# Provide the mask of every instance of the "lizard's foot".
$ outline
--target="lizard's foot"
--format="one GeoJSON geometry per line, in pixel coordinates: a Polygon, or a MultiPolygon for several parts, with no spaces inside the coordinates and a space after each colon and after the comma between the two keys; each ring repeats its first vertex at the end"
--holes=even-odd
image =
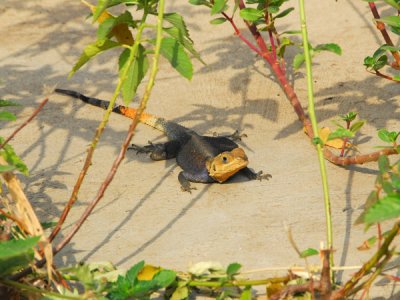
{"type": "Polygon", "coordinates": [[[132,145],[128,147],[127,150],[132,150],[136,151],[136,154],[143,153],[151,153],[153,150],[153,146],[152,144],[147,146],[139,146],[134,144],[130,144],[132,145]]]}
{"type": "Polygon", "coordinates": [[[260,180],[260,181],[264,179],[268,180],[273,177],[272,176],[271,174],[264,174],[263,171],[255,172],[252,170],[248,168],[244,168],[241,172],[248,178],[251,180],[260,180]]]}
{"type": "Polygon", "coordinates": [[[268,180],[273,177],[272,176],[271,174],[263,174],[263,171],[258,171],[260,172],[255,173],[255,177],[254,179],[258,180],[262,181],[260,180],[266,179],[264,180],[268,180]]]}
{"type": "Polygon", "coordinates": [[[189,192],[191,194],[192,189],[193,190],[197,190],[197,188],[195,187],[190,186],[190,184],[187,186],[185,186],[181,185],[181,190],[184,192],[189,192]]]}
{"type": "Polygon", "coordinates": [[[233,134],[227,135],[218,135],[215,131],[213,134],[214,137],[225,137],[231,139],[233,141],[240,141],[243,139],[241,138],[247,137],[247,134],[243,133],[241,135],[237,129],[233,134]]]}

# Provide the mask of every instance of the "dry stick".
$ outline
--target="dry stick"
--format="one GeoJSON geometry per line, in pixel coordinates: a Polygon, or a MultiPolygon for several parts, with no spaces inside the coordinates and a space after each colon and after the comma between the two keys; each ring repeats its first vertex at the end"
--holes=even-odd
{"type": "Polygon", "coordinates": [[[15,135],[29,123],[40,111],[48,101],[48,97],[46,97],[35,110],[28,119],[15,130],[0,146],[0,149],[2,149],[11,139],[15,137],[15,135]]]}
{"type": "MultiPolygon", "coordinates": [[[[260,33],[254,24],[244,21],[257,43],[260,49],[258,49],[246,39],[242,35],[232,19],[223,14],[231,24],[236,34],[243,41],[254,51],[266,60],[270,65],[289,101],[293,107],[300,121],[302,122],[306,132],[310,139],[314,137],[310,120],[306,114],[292,86],[288,81],[283,70],[278,61],[274,59],[260,33]]],[[[388,155],[399,154],[395,148],[389,148],[363,155],[357,155],[350,157],[340,157],[325,147],[324,147],[323,152],[325,159],[336,165],[345,166],[355,164],[361,164],[378,160],[379,156],[384,155],[388,155]]],[[[240,9],[246,8],[243,0],[239,0],[239,5],[240,9]]]]}
{"type": "Polygon", "coordinates": [[[396,222],[392,229],[390,231],[381,248],[377,251],[375,255],[369,259],[357,273],[353,275],[351,279],[347,281],[343,288],[337,291],[332,295],[331,300],[341,299],[349,295],[360,280],[374,267],[379,263],[380,259],[384,256],[388,256],[388,249],[390,245],[393,240],[397,235],[400,229],[400,222],[396,222]]]}
{"type": "Polygon", "coordinates": [[[31,235],[31,234],[26,226],[23,222],[23,221],[18,218],[17,217],[10,214],[9,214],[2,209],[0,207],[0,213],[6,217],[7,218],[13,221],[17,224],[20,229],[26,232],[31,235]]]}
{"type": "MultiPolygon", "coordinates": [[[[390,46],[394,46],[394,45],[391,39],[386,30],[385,25],[385,24],[379,21],[377,21],[377,28],[381,33],[386,43],[390,46]]],[[[380,16],[378,11],[377,10],[375,3],[371,2],[368,2],[369,6],[372,13],[375,19],[380,19],[380,16]]],[[[396,61],[396,68],[400,68],[400,55],[398,51],[391,51],[391,52],[393,56],[396,61]]]]}

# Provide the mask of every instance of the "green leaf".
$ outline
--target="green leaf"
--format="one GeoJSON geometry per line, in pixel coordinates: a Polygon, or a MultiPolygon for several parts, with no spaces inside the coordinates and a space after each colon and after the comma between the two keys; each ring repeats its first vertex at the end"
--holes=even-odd
{"type": "Polygon", "coordinates": [[[351,132],[355,133],[361,129],[365,123],[367,121],[363,120],[359,120],[361,121],[358,121],[351,125],[350,130],[351,132]]]}
{"type": "Polygon", "coordinates": [[[352,121],[357,117],[358,113],[356,112],[350,112],[346,114],[343,114],[339,115],[342,120],[347,122],[351,122],[352,121]]]}
{"type": "Polygon", "coordinates": [[[279,6],[269,5],[268,4],[267,10],[270,14],[274,14],[279,12],[279,6]]]}
{"type": "Polygon", "coordinates": [[[97,32],[97,39],[99,40],[107,38],[110,34],[113,28],[118,25],[121,24],[126,24],[135,27],[135,21],[134,23],[131,13],[128,11],[126,11],[120,15],[116,18],[112,17],[105,20],[100,24],[99,25],[97,32]]]}
{"type": "Polygon", "coordinates": [[[382,55],[382,56],[378,58],[378,61],[377,59],[372,67],[375,71],[376,71],[382,68],[386,65],[387,65],[388,59],[389,58],[385,55],[382,55]]]}
{"type": "Polygon", "coordinates": [[[293,60],[293,66],[294,70],[298,70],[303,64],[305,61],[305,57],[303,53],[300,53],[296,54],[293,60]]]}
{"type": "Polygon", "coordinates": [[[161,45],[161,49],[160,50],[162,55],[169,61],[173,68],[174,68],[184,77],[190,80],[193,74],[193,67],[190,59],[184,50],[184,49],[178,41],[172,38],[163,38],[161,45]]]}
{"type": "Polygon", "coordinates": [[[139,85],[146,74],[148,70],[148,60],[145,54],[145,48],[141,45],[139,45],[136,58],[129,66],[128,63],[128,59],[130,55],[130,49],[127,49],[122,52],[119,59],[119,73],[121,77],[124,72],[128,68],[127,76],[123,82],[121,91],[124,103],[127,105],[132,101],[139,85]]]}
{"type": "Polygon", "coordinates": [[[156,274],[153,278],[152,281],[154,281],[157,285],[157,289],[161,288],[165,288],[172,284],[175,280],[176,278],[176,274],[174,271],[170,270],[162,270],[156,274]]]}
{"type": "Polygon", "coordinates": [[[177,13],[166,13],[168,14],[164,14],[164,20],[168,22],[178,29],[182,36],[183,36],[189,40],[193,43],[192,39],[190,37],[189,32],[182,16],[177,13]]]}
{"type": "Polygon", "coordinates": [[[355,134],[351,131],[347,129],[343,128],[337,128],[335,131],[330,133],[328,137],[328,141],[331,140],[338,138],[353,137],[354,135],[355,134]]]}
{"type": "Polygon", "coordinates": [[[21,105],[15,102],[7,100],[1,99],[0,100],[0,107],[16,106],[21,106],[21,105]]]}
{"type": "Polygon", "coordinates": [[[183,287],[178,287],[174,292],[171,297],[170,300],[183,300],[188,298],[189,296],[189,288],[186,286],[181,286],[183,287]]]}
{"type": "Polygon", "coordinates": [[[301,31],[299,30],[287,30],[289,31],[285,31],[280,34],[281,35],[287,34],[288,35],[297,35],[301,34],[301,31]]]}
{"type": "Polygon", "coordinates": [[[78,61],[74,66],[70,72],[68,78],[72,77],[74,73],[78,70],[92,58],[98,54],[112,48],[120,46],[120,44],[116,42],[112,41],[108,39],[100,39],[102,40],[97,40],[96,42],[85,47],[85,48],[78,61]]]}
{"type": "Polygon", "coordinates": [[[145,262],[142,260],[129,269],[126,274],[125,277],[129,283],[133,286],[137,281],[137,277],[140,271],[144,268],[145,262]]]}
{"type": "Polygon", "coordinates": [[[378,195],[376,191],[372,191],[369,195],[364,206],[364,210],[361,214],[356,220],[354,224],[357,225],[363,223],[364,223],[364,219],[365,215],[369,208],[373,206],[379,200],[378,195]]]}
{"type": "Polygon", "coordinates": [[[318,45],[314,48],[312,49],[316,52],[324,51],[328,51],[334,53],[338,55],[341,55],[342,53],[342,51],[339,45],[332,43],[328,43],[326,44],[320,44],[318,45]]]}
{"type": "Polygon", "coordinates": [[[218,18],[217,18],[210,21],[210,23],[214,25],[218,25],[223,23],[227,21],[226,18],[222,17],[218,18]]]}
{"type": "Polygon", "coordinates": [[[0,114],[0,120],[7,121],[14,121],[16,120],[16,116],[12,113],[7,111],[1,111],[0,114]]]}
{"type": "Polygon", "coordinates": [[[287,46],[295,44],[287,37],[283,37],[279,46],[277,50],[277,55],[280,57],[284,57],[284,54],[287,46]]]}
{"type": "Polygon", "coordinates": [[[400,16],[387,16],[385,17],[381,17],[380,19],[376,19],[374,20],[382,22],[391,26],[398,27],[400,27],[400,16]]]}
{"type": "Polygon", "coordinates": [[[251,286],[246,286],[242,293],[240,297],[240,300],[252,300],[251,286]]]}
{"type": "Polygon", "coordinates": [[[364,218],[365,223],[371,224],[384,221],[389,219],[396,218],[400,216],[400,195],[391,195],[387,196],[380,200],[367,211],[364,218]]]}
{"type": "MultiPolygon", "coordinates": [[[[29,175],[29,172],[27,167],[20,157],[16,154],[12,146],[8,144],[3,147],[3,148],[0,152],[0,153],[3,157],[11,166],[15,166],[21,173],[27,176],[29,175]]],[[[4,142],[4,138],[0,138],[0,144],[4,142]]]]}
{"type": "Polygon", "coordinates": [[[311,256],[318,255],[319,253],[319,251],[315,249],[311,248],[309,248],[305,250],[300,253],[300,257],[303,258],[305,258],[311,256]]]}
{"type": "Polygon", "coordinates": [[[214,15],[223,11],[226,5],[227,0],[214,0],[214,3],[211,9],[211,15],[214,15]]]}
{"type": "Polygon", "coordinates": [[[400,10],[400,2],[397,0],[384,0],[384,2],[385,2],[391,6],[398,10],[400,10]]]}
{"type": "Polygon", "coordinates": [[[16,167],[11,165],[0,165],[0,173],[9,172],[14,170],[15,168],[16,170],[16,167]]]}
{"type": "Polygon", "coordinates": [[[98,0],[98,4],[96,6],[95,11],[93,15],[93,22],[92,20],[93,24],[106,9],[108,7],[109,1],[110,0],[98,0]]]}
{"type": "Polygon", "coordinates": [[[381,173],[385,173],[389,171],[391,169],[389,160],[387,156],[385,155],[381,155],[380,157],[379,155],[378,162],[379,170],[381,173]]]}
{"type": "Polygon", "coordinates": [[[263,11],[253,8],[245,8],[240,10],[240,17],[244,19],[245,20],[253,22],[259,20],[257,19],[263,18],[264,14],[263,11]]]}
{"type": "Polygon", "coordinates": [[[228,277],[228,278],[232,278],[233,276],[237,274],[241,267],[241,264],[237,263],[231,263],[227,268],[226,272],[228,277]]]}
{"type": "Polygon", "coordinates": [[[189,3],[193,5],[203,5],[210,6],[210,3],[208,1],[204,0],[189,0],[189,3]]]}
{"type": "Polygon", "coordinates": [[[29,237],[31,238],[24,239],[4,241],[0,242],[0,277],[10,274],[15,271],[17,271],[27,266],[31,262],[33,261],[34,255],[33,247],[36,245],[40,238],[41,237],[29,237]]]}
{"type": "Polygon", "coordinates": [[[393,80],[398,81],[400,81],[400,75],[395,75],[394,77],[393,75],[393,80]]]}
{"type": "Polygon", "coordinates": [[[273,17],[273,19],[281,18],[284,17],[294,10],[294,9],[295,8],[291,7],[289,8],[288,8],[284,10],[280,13],[273,17]]]}
{"type": "Polygon", "coordinates": [[[389,143],[393,143],[394,141],[393,142],[393,137],[391,136],[389,131],[388,130],[383,128],[383,129],[378,130],[378,137],[383,141],[389,143]]]}

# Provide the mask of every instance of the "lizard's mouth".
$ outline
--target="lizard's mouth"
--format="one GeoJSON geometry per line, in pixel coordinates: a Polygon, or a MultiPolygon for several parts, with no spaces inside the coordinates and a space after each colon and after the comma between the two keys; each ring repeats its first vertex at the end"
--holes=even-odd
{"type": "Polygon", "coordinates": [[[209,159],[206,163],[206,166],[210,177],[220,183],[224,182],[239,171],[244,168],[248,165],[248,159],[243,149],[239,148],[236,148],[230,151],[223,152],[213,158],[209,159]]]}

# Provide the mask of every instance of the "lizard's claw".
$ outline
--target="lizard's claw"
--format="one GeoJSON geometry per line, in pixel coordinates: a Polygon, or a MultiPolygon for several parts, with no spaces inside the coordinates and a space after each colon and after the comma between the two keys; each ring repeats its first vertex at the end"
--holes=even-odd
{"type": "Polygon", "coordinates": [[[268,180],[273,177],[272,176],[271,174],[263,174],[263,171],[260,171],[255,174],[255,179],[260,180],[260,181],[264,179],[267,180],[268,180]]]}
{"type": "Polygon", "coordinates": [[[193,187],[189,185],[190,186],[181,186],[181,189],[183,192],[187,192],[191,194],[192,192],[190,191],[194,190],[198,190],[197,189],[196,187],[193,187]]]}
{"type": "Polygon", "coordinates": [[[136,151],[136,154],[143,153],[147,153],[151,152],[148,148],[140,146],[134,144],[130,144],[132,145],[128,147],[127,150],[132,150],[136,151]]]}
{"type": "Polygon", "coordinates": [[[226,136],[234,141],[240,141],[243,139],[241,138],[247,137],[247,134],[243,133],[241,135],[237,129],[234,133],[228,136],[226,136]]]}

